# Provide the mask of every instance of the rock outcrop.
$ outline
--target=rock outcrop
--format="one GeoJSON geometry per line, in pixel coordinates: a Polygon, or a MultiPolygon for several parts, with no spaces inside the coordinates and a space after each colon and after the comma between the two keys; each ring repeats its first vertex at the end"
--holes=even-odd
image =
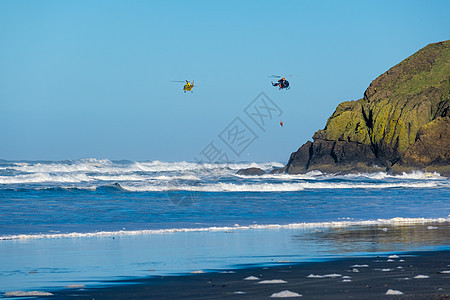
{"type": "Polygon", "coordinates": [[[241,175],[254,176],[258,176],[266,174],[267,173],[263,170],[259,168],[253,167],[244,169],[237,170],[239,171],[235,174],[241,175]]]}
{"type": "Polygon", "coordinates": [[[292,154],[284,170],[291,174],[302,173],[312,170],[319,170],[325,172],[335,172],[406,171],[416,169],[439,172],[446,175],[450,174],[450,48],[450,40],[429,45],[390,69],[372,82],[365,92],[363,98],[356,101],[349,101],[339,104],[334,113],[328,120],[324,129],[316,132],[313,137],[313,142],[309,141],[292,154]]]}

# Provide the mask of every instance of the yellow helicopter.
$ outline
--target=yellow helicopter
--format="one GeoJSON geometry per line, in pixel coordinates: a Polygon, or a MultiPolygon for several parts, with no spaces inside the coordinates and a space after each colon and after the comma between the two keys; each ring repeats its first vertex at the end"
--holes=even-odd
{"type": "Polygon", "coordinates": [[[186,83],[183,88],[184,93],[186,93],[186,91],[190,91],[192,93],[193,91],[192,90],[194,87],[194,80],[191,81],[193,82],[191,82],[187,80],[183,81],[171,81],[174,82],[186,82],[186,83]]]}

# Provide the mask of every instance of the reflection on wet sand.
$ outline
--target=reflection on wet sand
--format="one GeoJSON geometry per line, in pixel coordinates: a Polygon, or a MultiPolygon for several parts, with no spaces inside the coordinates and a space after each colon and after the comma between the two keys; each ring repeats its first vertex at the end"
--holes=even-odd
{"type": "MultiPolygon", "coordinates": [[[[408,225],[398,225],[394,226],[390,225],[352,226],[351,227],[329,228],[317,229],[313,231],[311,235],[315,242],[334,248],[338,252],[383,252],[409,250],[407,249],[431,246],[441,246],[450,245],[450,222],[443,222],[441,223],[432,223],[408,225]]],[[[301,243],[304,242],[304,236],[298,235],[293,235],[293,241],[301,243]]]]}

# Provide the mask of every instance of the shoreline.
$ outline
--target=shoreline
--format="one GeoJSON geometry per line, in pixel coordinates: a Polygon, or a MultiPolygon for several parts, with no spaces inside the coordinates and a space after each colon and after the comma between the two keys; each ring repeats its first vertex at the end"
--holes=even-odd
{"type": "Polygon", "coordinates": [[[450,250],[441,250],[437,251],[407,252],[402,254],[357,256],[320,262],[297,263],[291,262],[271,267],[253,267],[223,271],[175,276],[159,276],[110,282],[115,285],[104,287],[75,287],[51,292],[54,296],[42,297],[40,299],[276,299],[271,295],[289,295],[287,291],[301,295],[292,299],[450,299],[450,250]],[[254,280],[244,280],[252,275],[254,280]]]}
{"type": "Polygon", "coordinates": [[[86,232],[40,233],[0,235],[0,241],[17,240],[41,240],[45,239],[52,240],[63,238],[90,238],[95,237],[99,238],[108,237],[127,237],[156,234],[174,233],[209,232],[224,232],[254,230],[281,230],[310,229],[320,229],[349,228],[357,226],[363,226],[367,227],[372,226],[376,227],[387,226],[408,226],[431,225],[447,225],[450,229],[450,215],[446,217],[425,218],[419,217],[397,217],[384,219],[368,220],[349,220],[343,219],[331,221],[314,221],[310,222],[278,223],[234,225],[218,225],[208,224],[197,227],[173,227],[154,229],[126,229],[124,228],[115,230],[111,229],[92,232],[86,232]]]}

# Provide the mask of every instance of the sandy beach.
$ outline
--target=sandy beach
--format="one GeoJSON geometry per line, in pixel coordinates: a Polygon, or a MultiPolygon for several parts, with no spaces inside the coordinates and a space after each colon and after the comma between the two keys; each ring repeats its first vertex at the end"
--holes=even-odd
{"type": "Polygon", "coordinates": [[[265,299],[282,298],[323,299],[450,299],[450,251],[435,251],[431,252],[417,252],[386,255],[348,258],[322,262],[298,264],[291,262],[280,262],[278,266],[264,267],[249,267],[244,269],[209,272],[201,270],[194,274],[182,276],[165,276],[118,282],[113,287],[97,288],[78,287],[52,292],[53,296],[44,298],[49,299],[265,299]]]}

